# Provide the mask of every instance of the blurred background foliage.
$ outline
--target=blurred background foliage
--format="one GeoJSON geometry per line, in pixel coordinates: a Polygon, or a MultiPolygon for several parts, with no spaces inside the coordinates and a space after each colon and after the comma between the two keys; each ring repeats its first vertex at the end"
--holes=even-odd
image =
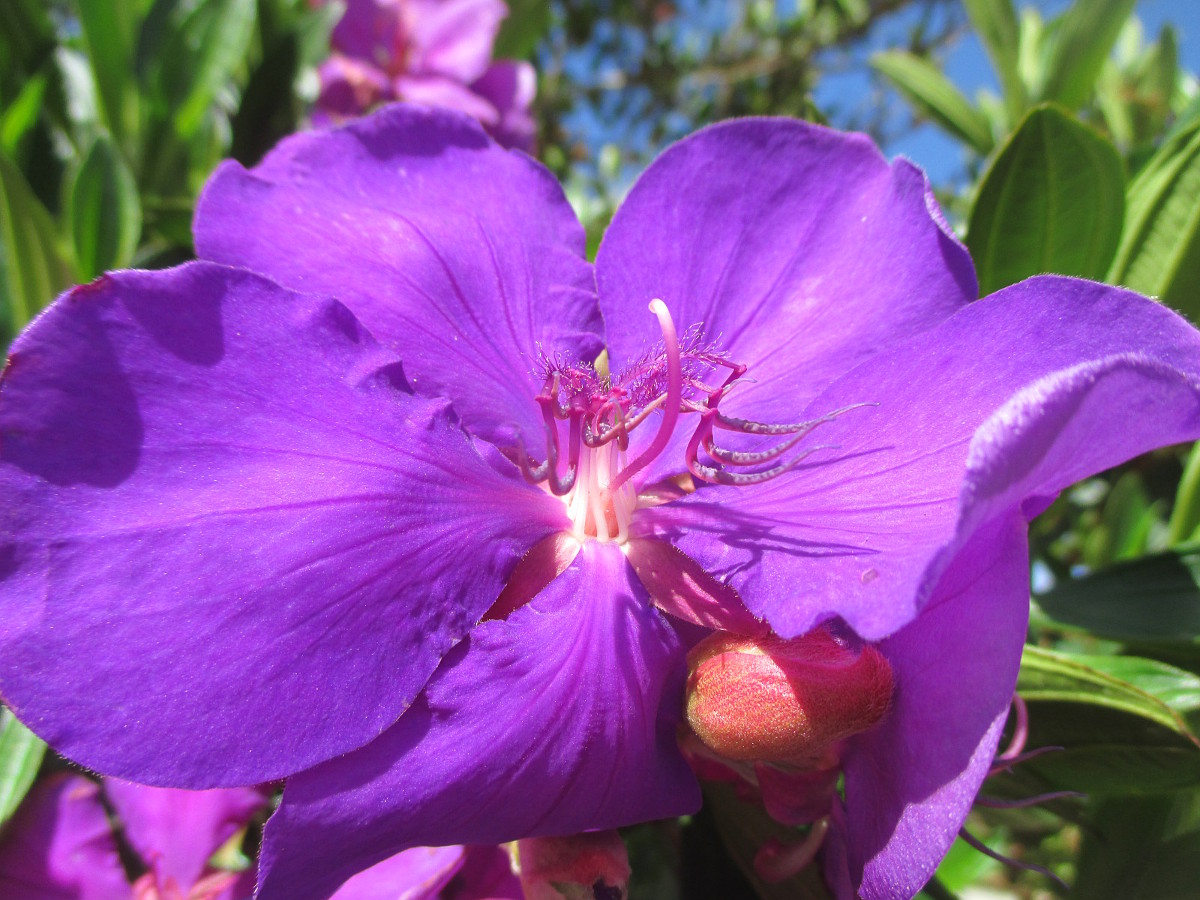
{"type": "MultiPolygon", "coordinates": [[[[1200,102],[1196,74],[1180,64],[1179,35],[1171,25],[1149,36],[1135,18],[1135,0],[1082,0],[1057,4],[1054,16],[1010,0],[512,0],[494,56],[528,59],[538,71],[538,156],[560,177],[595,246],[625,189],[662,146],[711,121],[746,114],[784,114],[869,132],[888,150],[913,127],[929,122],[956,143],[961,166],[934,186],[977,263],[984,295],[1038,272],[1056,272],[1133,286],[1200,322],[1200,102]],[[944,72],[945,55],[970,35],[987,55],[996,88],[970,97],[944,72]],[[845,72],[861,73],[864,92],[821,93],[825,80],[845,72]]],[[[1193,900],[1200,875],[1200,452],[1174,447],[1068,490],[1034,523],[1033,619],[1019,688],[1030,709],[1029,747],[1061,747],[991,778],[969,828],[988,849],[1055,873],[1088,900],[1193,900]],[[1061,791],[1084,793],[1023,808],[1006,802],[1061,791]]],[[[293,0],[3,0],[0,4],[0,329],[6,342],[60,291],[115,267],[171,265],[189,258],[191,210],[208,174],[226,156],[251,165],[282,136],[305,126],[339,7],[293,0]]],[[[825,890],[809,876],[774,886],[754,880],[749,860],[776,826],[733,797],[715,794],[703,814],[688,822],[639,826],[628,835],[639,890],[652,897],[821,897],[825,890]]],[[[965,844],[956,846],[925,893],[931,897],[1054,897],[1065,889],[1039,872],[1004,866],[965,844]]],[[[40,771],[63,766],[6,711],[0,711],[0,824],[10,816],[40,771]]]]}

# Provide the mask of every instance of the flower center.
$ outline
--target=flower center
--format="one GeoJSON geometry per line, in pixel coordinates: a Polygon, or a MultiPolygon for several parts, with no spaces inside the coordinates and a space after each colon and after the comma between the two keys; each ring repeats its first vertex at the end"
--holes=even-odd
{"type": "Polygon", "coordinates": [[[564,499],[576,538],[626,542],[639,499],[633,478],[667,450],[681,414],[699,417],[680,468],[701,481],[732,485],[755,484],[781,475],[822,446],[809,448],[784,462],[775,462],[817,426],[854,407],[847,407],[811,421],[788,424],[771,424],[730,417],[721,412],[718,405],[747,370],[746,366],[730,361],[724,352],[703,340],[698,327],[679,334],[664,301],[655,298],[648,307],[658,321],[663,341],[612,377],[588,363],[565,364],[556,360],[543,360],[544,385],[536,400],[542,410],[547,450],[541,463],[530,456],[521,440],[516,460],[525,478],[564,499]],[[759,450],[729,450],[716,444],[713,429],[784,439],[759,450]],[[657,410],[662,413],[655,435],[632,461],[627,460],[631,433],[657,410]],[[724,368],[726,377],[716,386],[703,380],[724,368]]]}

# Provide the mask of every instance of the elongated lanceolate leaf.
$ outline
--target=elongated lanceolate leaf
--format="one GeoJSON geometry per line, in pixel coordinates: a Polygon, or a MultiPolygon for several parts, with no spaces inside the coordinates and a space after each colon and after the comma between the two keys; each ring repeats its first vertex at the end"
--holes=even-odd
{"type": "Polygon", "coordinates": [[[1200,115],[1175,132],[1152,158],[1129,186],[1127,219],[1119,247],[1108,276],[1111,282],[1125,285],[1158,298],[1196,320],[1200,315],[1200,115]]]}
{"type": "Polygon", "coordinates": [[[904,51],[887,51],[872,56],[871,65],[879,71],[924,115],[981,154],[988,154],[994,145],[990,124],[986,116],[970,102],[934,64],[904,51]]]}
{"type": "Polygon", "coordinates": [[[1053,54],[1049,63],[1041,99],[1056,102],[1071,110],[1076,110],[1085,103],[1093,90],[1100,72],[1120,33],[1122,27],[1133,11],[1136,0],[1077,0],[1059,22],[1053,54]]]}
{"type": "Polygon", "coordinates": [[[1004,97],[1005,108],[1011,122],[1016,122],[1025,109],[1027,101],[1027,89],[1019,73],[1020,30],[1017,16],[1012,0],[963,0],[967,13],[996,70],[1004,97]]]}
{"type": "Polygon", "coordinates": [[[1035,647],[1025,647],[1017,692],[1028,701],[1031,728],[1029,747],[1052,746],[1061,748],[1020,765],[1021,776],[1041,779],[1049,789],[1067,789],[1092,794],[1152,794],[1200,783],[1200,744],[1172,704],[1189,707],[1196,699],[1186,673],[1145,660],[1105,667],[1137,678],[1137,685],[1092,665],[1093,657],[1078,658],[1035,647]]]}
{"type": "Polygon", "coordinates": [[[108,138],[101,136],[93,144],[73,181],[69,205],[69,217],[78,273],[81,280],[89,280],[107,270],[127,266],[132,260],[141,231],[141,211],[136,183],[116,148],[108,138]]]}
{"type": "Polygon", "coordinates": [[[0,826],[9,819],[33,783],[47,746],[14,717],[8,709],[0,708],[0,826]]]}
{"type": "Polygon", "coordinates": [[[136,93],[132,79],[136,4],[111,0],[77,0],[73,5],[88,48],[88,56],[108,127],[112,134],[120,141],[136,126],[136,93]]]}
{"type": "Polygon", "coordinates": [[[59,251],[51,217],[34,195],[18,169],[6,156],[0,153],[0,238],[2,242],[5,274],[3,287],[10,329],[13,334],[24,326],[30,318],[73,281],[70,270],[59,251]]]}
{"type": "Polygon", "coordinates": [[[220,90],[243,62],[255,29],[256,0],[204,0],[187,17],[163,47],[159,70],[166,101],[171,111],[176,132],[183,137],[189,137],[197,131],[205,114],[220,90]]]}
{"type": "MultiPolygon", "coordinates": [[[[1200,680],[1181,670],[1151,660],[1128,658],[1120,663],[1092,656],[1073,656],[1028,645],[1023,654],[1017,692],[1028,702],[1049,701],[1085,704],[1104,707],[1143,718],[1185,737],[1193,737],[1178,713],[1163,699],[1144,688],[1151,688],[1190,708],[1200,704],[1200,680]],[[1117,676],[1128,675],[1141,682],[1141,686],[1117,676]]],[[[1196,743],[1196,751],[1200,756],[1200,743],[1196,743]]]]}
{"type": "Polygon", "coordinates": [[[1050,105],[1032,110],[987,171],[969,217],[967,243],[977,267],[981,293],[987,294],[1036,274],[1049,272],[1093,278],[1104,275],[1119,241],[1124,211],[1124,176],[1121,160],[1115,148],[1101,135],[1050,105]]]}

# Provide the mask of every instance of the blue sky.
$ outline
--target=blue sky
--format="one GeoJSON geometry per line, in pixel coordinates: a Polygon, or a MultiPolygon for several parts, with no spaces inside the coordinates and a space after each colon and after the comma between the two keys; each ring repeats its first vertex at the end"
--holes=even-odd
{"type": "MultiPolygon", "coordinates": [[[[1142,21],[1148,39],[1152,39],[1166,22],[1173,24],[1178,33],[1181,64],[1193,72],[1200,72],[1200,0],[1139,0],[1135,13],[1142,21]]],[[[962,168],[962,152],[959,146],[932,125],[926,125],[892,143],[887,149],[890,154],[903,154],[924,167],[936,183],[944,182],[962,168]]],[[[983,88],[998,92],[988,61],[976,38],[971,33],[957,43],[945,60],[947,74],[970,97],[983,88]]],[[[868,95],[870,83],[862,70],[839,75],[826,75],[818,89],[818,106],[824,107],[826,100],[868,95]]],[[[901,15],[876,31],[871,40],[871,51],[904,43],[908,22],[901,15]]],[[[1035,6],[1048,16],[1058,13],[1070,5],[1069,0],[1024,0],[1019,6],[1035,6]]]]}

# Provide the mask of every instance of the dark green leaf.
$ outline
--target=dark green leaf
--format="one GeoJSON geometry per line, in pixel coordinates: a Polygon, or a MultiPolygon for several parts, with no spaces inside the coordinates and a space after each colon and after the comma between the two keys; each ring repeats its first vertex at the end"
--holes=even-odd
{"type": "Polygon", "coordinates": [[[1160,793],[1200,784],[1200,748],[1181,733],[1149,719],[1105,706],[1078,702],[1037,702],[1029,702],[1030,728],[1029,747],[1052,747],[1059,748],[1019,765],[1018,772],[1024,779],[1035,779],[1047,790],[1071,790],[1093,795],[1136,795],[1160,793]]]}
{"type": "Polygon", "coordinates": [[[9,819],[33,783],[45,752],[46,745],[15,718],[7,708],[0,708],[0,826],[9,819]]]}
{"type": "Polygon", "coordinates": [[[51,218],[45,209],[32,193],[17,167],[4,155],[0,153],[0,239],[3,243],[5,263],[5,299],[12,332],[18,331],[36,313],[72,282],[71,272],[58,247],[51,218]]]}
{"type": "Polygon", "coordinates": [[[1108,276],[1108,280],[1160,298],[1164,302],[1196,319],[1200,314],[1200,201],[1200,117],[1170,138],[1151,159],[1129,186],[1127,219],[1118,250],[1108,276]]]}
{"type": "Polygon", "coordinates": [[[1003,148],[984,177],[970,215],[967,242],[977,266],[981,293],[987,294],[1035,274],[1047,272],[1097,278],[1106,272],[1120,237],[1124,206],[1124,178],[1121,160],[1115,148],[1098,133],[1055,108],[1046,105],[1032,111],[1003,148]]]}
{"type": "Polygon", "coordinates": [[[994,142],[989,121],[981,111],[974,107],[937,67],[928,61],[904,51],[887,51],[873,55],[871,62],[915,107],[921,113],[982,154],[990,152],[994,142]]]}
{"type": "Polygon", "coordinates": [[[1129,797],[1094,804],[1083,834],[1073,895],[1090,900],[1193,900],[1200,880],[1200,792],[1191,790],[1164,797],[1129,797]]]}
{"type": "Polygon", "coordinates": [[[89,280],[109,269],[127,266],[133,258],[141,231],[141,210],[134,178],[110,140],[101,135],[92,145],[72,184],[68,213],[74,246],[77,269],[81,280],[89,280]]]}
{"type": "Polygon", "coordinates": [[[1073,111],[1081,107],[1090,97],[1105,60],[1111,51],[1124,24],[1133,11],[1136,0],[1077,0],[1058,23],[1053,54],[1050,60],[1041,99],[1056,102],[1073,111]]]}
{"type": "Polygon", "coordinates": [[[1122,641],[1179,643],[1200,641],[1200,548],[1181,548],[1175,551],[1120,563],[1082,578],[1062,581],[1047,593],[1037,597],[1037,604],[1044,613],[1059,622],[1081,628],[1100,636],[1122,641]]]}

